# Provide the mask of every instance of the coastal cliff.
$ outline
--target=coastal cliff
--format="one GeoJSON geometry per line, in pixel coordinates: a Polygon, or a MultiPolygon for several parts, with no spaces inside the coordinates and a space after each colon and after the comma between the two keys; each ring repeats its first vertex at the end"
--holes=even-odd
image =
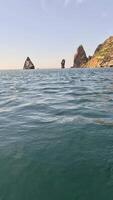
{"type": "Polygon", "coordinates": [[[90,68],[103,67],[113,67],[113,36],[109,37],[106,41],[105,39],[105,42],[99,45],[98,46],[95,51],[93,56],[86,57],[86,53],[82,45],[78,48],[77,52],[74,57],[74,62],[73,67],[86,67],[90,68]]]}
{"type": "Polygon", "coordinates": [[[113,67],[113,36],[110,37],[103,43],[99,45],[95,51],[93,56],[92,57],[85,65],[87,67],[113,67]]]}

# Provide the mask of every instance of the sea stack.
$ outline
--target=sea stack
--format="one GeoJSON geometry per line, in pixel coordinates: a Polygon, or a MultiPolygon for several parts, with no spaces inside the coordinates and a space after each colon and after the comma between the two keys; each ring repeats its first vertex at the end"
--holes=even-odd
{"type": "Polygon", "coordinates": [[[35,67],[30,58],[28,56],[27,59],[25,61],[23,69],[35,69],[35,67]]]}
{"type": "Polygon", "coordinates": [[[64,69],[65,67],[65,60],[64,58],[61,62],[61,68],[64,69]]]}
{"type": "Polygon", "coordinates": [[[87,63],[88,59],[86,55],[86,53],[82,45],[80,45],[77,50],[77,52],[74,57],[73,69],[74,68],[78,67],[76,68],[81,67],[83,66],[87,63]]]}

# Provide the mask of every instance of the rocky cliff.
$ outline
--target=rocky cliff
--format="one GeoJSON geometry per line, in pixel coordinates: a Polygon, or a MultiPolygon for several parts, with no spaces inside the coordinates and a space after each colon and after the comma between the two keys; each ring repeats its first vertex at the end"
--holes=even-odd
{"type": "Polygon", "coordinates": [[[30,58],[28,56],[26,60],[27,61],[25,61],[23,69],[35,69],[35,67],[30,58]]]}
{"type": "Polygon", "coordinates": [[[73,67],[81,67],[85,65],[87,63],[88,59],[86,55],[86,53],[82,45],[80,45],[77,50],[77,52],[74,57],[74,60],[73,67]]]}
{"type": "Polygon", "coordinates": [[[74,62],[73,67],[87,67],[91,68],[102,67],[113,67],[113,36],[110,37],[103,43],[99,45],[98,46],[95,51],[93,56],[86,57],[86,53],[82,45],[77,49],[77,52],[74,57],[74,62]]]}
{"type": "Polygon", "coordinates": [[[99,45],[95,51],[93,56],[92,57],[85,65],[87,67],[113,67],[113,36],[110,37],[103,43],[99,45]]]}

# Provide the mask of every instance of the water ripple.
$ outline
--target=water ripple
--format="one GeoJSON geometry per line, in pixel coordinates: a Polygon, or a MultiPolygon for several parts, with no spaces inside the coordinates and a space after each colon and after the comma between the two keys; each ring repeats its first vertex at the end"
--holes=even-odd
{"type": "Polygon", "coordinates": [[[33,199],[48,200],[84,199],[92,199],[92,193],[94,200],[107,199],[111,200],[113,196],[113,192],[111,188],[113,185],[113,124],[113,69],[71,69],[69,70],[58,70],[4,71],[0,71],[0,155],[0,199],[12,200],[14,199],[21,200],[25,199],[29,200],[33,199]]]}

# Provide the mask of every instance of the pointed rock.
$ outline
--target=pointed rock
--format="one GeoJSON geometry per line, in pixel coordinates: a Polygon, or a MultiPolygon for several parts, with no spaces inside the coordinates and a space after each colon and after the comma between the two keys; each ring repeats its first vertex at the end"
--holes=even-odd
{"type": "Polygon", "coordinates": [[[65,67],[65,60],[64,58],[61,62],[61,68],[64,69],[65,67]]]}
{"type": "Polygon", "coordinates": [[[25,61],[23,69],[35,69],[35,67],[30,58],[28,56],[26,60],[27,61],[25,61]]]}
{"type": "Polygon", "coordinates": [[[77,52],[74,57],[74,60],[73,67],[81,67],[85,65],[83,64],[87,64],[85,63],[89,60],[88,59],[86,55],[86,53],[82,45],[80,45],[77,50],[77,52]]]}

